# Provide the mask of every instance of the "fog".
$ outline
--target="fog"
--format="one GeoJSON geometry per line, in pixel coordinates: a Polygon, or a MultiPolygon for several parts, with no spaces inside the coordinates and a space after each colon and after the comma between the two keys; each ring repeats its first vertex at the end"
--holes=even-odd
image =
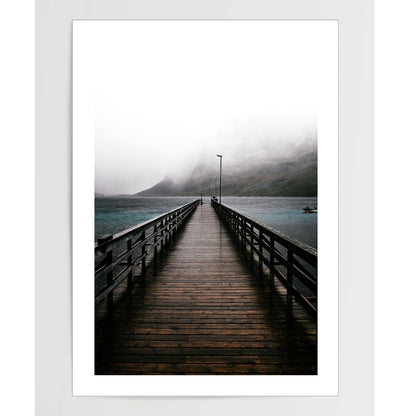
{"type": "Polygon", "coordinates": [[[266,157],[277,152],[281,155],[295,151],[298,146],[310,143],[317,144],[317,100],[320,80],[319,64],[324,53],[319,47],[320,31],[312,24],[300,25],[304,22],[244,21],[103,21],[93,23],[92,33],[91,63],[94,75],[95,120],[95,164],[96,192],[106,194],[132,194],[150,187],[168,175],[179,178],[192,170],[202,155],[217,163],[216,154],[224,154],[224,163],[244,160],[259,163],[266,157]]]}

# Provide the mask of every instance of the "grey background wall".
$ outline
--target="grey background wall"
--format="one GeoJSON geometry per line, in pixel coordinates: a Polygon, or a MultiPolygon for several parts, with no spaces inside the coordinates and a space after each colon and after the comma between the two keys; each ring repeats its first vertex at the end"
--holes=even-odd
{"type": "Polygon", "coordinates": [[[272,410],[285,415],[367,415],[373,412],[373,267],[372,262],[373,158],[373,2],[366,0],[336,1],[219,1],[198,1],[88,0],[38,0],[36,4],[36,299],[36,406],[38,415],[85,415],[99,412],[102,416],[115,414],[130,415],[141,413],[151,415],[269,414],[272,410]],[[232,398],[72,398],[71,359],[71,208],[72,142],[71,119],[71,19],[150,19],[340,19],[340,196],[340,396],[332,398],[314,397],[232,398]],[[360,199],[360,208],[350,202],[360,199]]]}

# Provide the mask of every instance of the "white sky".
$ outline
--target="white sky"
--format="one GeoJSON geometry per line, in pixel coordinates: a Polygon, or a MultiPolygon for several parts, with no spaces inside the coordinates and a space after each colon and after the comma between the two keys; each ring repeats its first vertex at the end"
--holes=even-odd
{"type": "Polygon", "coordinates": [[[167,172],[176,173],[185,167],[195,165],[203,148],[212,149],[214,160],[217,153],[224,153],[224,161],[245,144],[258,147],[270,142],[278,148],[280,140],[297,141],[314,131],[317,101],[322,82],[321,70],[326,58],[325,45],[326,21],[89,21],[84,23],[90,29],[86,32],[85,47],[89,49],[89,58],[77,65],[87,66],[93,75],[95,107],[95,161],[96,192],[110,194],[138,192],[162,180],[167,172]]]}

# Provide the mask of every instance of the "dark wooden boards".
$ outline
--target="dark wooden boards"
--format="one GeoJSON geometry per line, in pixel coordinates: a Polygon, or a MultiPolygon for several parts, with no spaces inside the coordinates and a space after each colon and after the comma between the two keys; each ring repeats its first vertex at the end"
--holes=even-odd
{"type": "Polygon", "coordinates": [[[264,273],[237,244],[219,220],[211,206],[205,203],[195,211],[176,240],[148,266],[144,280],[138,276],[131,285],[124,284],[115,292],[113,307],[109,312],[105,303],[97,306],[96,313],[96,374],[317,374],[316,325],[303,308],[287,295],[285,289],[274,279],[264,273]]]}

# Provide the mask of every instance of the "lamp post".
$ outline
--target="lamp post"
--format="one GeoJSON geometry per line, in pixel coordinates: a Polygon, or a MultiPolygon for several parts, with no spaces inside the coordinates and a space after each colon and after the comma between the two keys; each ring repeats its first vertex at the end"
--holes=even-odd
{"type": "Polygon", "coordinates": [[[220,158],[220,194],[219,194],[220,196],[219,201],[221,205],[222,188],[222,182],[221,184],[222,178],[222,155],[218,155],[216,156],[220,158]]]}

